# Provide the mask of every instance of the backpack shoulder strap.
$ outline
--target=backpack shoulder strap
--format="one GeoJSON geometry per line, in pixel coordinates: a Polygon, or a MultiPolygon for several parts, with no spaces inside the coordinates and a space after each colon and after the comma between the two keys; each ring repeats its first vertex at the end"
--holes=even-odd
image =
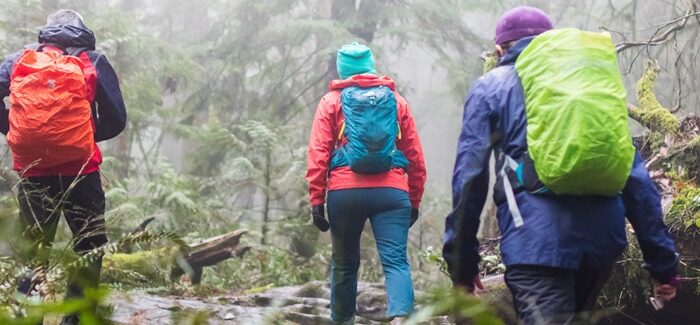
{"type": "Polygon", "coordinates": [[[84,52],[88,51],[88,48],[84,47],[69,47],[65,49],[65,51],[68,55],[78,57],[84,52]]]}

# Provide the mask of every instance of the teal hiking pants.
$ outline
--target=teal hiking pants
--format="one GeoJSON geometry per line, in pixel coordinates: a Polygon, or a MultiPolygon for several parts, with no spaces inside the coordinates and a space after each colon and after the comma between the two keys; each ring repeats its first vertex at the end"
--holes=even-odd
{"type": "Polygon", "coordinates": [[[369,219],[372,227],[385,277],[385,283],[388,297],[387,318],[405,316],[413,312],[414,295],[409,265],[407,257],[407,241],[411,209],[408,192],[391,188],[367,188],[329,191],[327,203],[332,241],[331,302],[331,317],[336,322],[345,322],[353,319],[356,310],[357,274],[360,263],[360,240],[365,222],[369,219]]]}

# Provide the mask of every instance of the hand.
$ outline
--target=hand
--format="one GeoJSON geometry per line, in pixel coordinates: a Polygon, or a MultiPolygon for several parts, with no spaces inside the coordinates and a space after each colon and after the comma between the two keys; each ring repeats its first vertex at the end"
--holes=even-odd
{"type": "Polygon", "coordinates": [[[325,217],[325,211],[323,203],[322,205],[313,206],[312,209],[312,216],[314,225],[321,231],[324,232],[328,231],[328,230],[330,226],[328,222],[325,217]]]}
{"type": "Polygon", "coordinates": [[[479,292],[475,289],[483,290],[484,288],[479,276],[477,275],[472,279],[471,283],[460,283],[456,285],[457,287],[458,288],[463,290],[470,294],[478,295],[479,292]]]}
{"type": "Polygon", "coordinates": [[[675,285],[669,284],[662,284],[656,280],[652,280],[653,288],[653,294],[655,298],[660,300],[664,302],[669,302],[675,297],[677,293],[677,289],[675,285]]]}
{"type": "Polygon", "coordinates": [[[416,221],[418,220],[419,216],[419,210],[416,208],[412,208],[411,215],[410,219],[409,228],[413,226],[416,221]]]}

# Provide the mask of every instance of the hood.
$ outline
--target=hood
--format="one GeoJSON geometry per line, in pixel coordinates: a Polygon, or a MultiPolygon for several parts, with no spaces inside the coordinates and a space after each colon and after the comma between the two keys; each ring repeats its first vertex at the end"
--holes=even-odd
{"type": "Polygon", "coordinates": [[[95,50],[96,39],[93,32],[88,27],[82,27],[66,25],[61,25],[57,26],[44,26],[39,33],[38,39],[40,44],[49,43],[60,45],[66,48],[85,48],[88,50],[95,50]]]}
{"type": "Polygon", "coordinates": [[[505,55],[501,59],[498,66],[509,65],[514,64],[519,56],[531,42],[536,36],[531,36],[518,40],[511,48],[507,50],[505,55]]]}
{"type": "Polygon", "coordinates": [[[337,90],[341,90],[350,87],[358,87],[365,88],[381,86],[386,86],[395,91],[395,85],[394,81],[390,77],[384,76],[380,77],[372,74],[359,74],[346,79],[340,80],[334,80],[330,83],[329,88],[332,91],[337,90]]]}

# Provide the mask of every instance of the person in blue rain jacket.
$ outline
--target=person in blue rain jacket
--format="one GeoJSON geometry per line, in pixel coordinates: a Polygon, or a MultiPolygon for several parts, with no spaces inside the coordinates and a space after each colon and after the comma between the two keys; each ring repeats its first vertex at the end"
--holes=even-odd
{"type": "MultiPolygon", "coordinates": [[[[572,322],[576,314],[591,310],[616,261],[627,246],[625,217],[632,226],[643,253],[644,265],[652,278],[656,297],[668,301],[675,296],[678,257],[673,242],[664,223],[659,192],[649,176],[642,158],[637,152],[631,174],[621,195],[614,197],[588,196],[541,196],[515,188],[515,197],[525,225],[516,228],[507,205],[502,182],[496,181],[494,193],[501,236],[500,247],[503,261],[506,267],[505,280],[513,296],[518,317],[526,324],[554,324],[572,322]]],[[[489,163],[492,152],[503,153],[517,160],[527,151],[525,101],[523,90],[514,66],[515,61],[535,36],[553,28],[550,18],[538,8],[519,7],[505,13],[498,24],[495,42],[500,58],[498,67],[476,80],[466,100],[452,182],[453,210],[446,219],[443,253],[455,285],[471,292],[482,286],[478,276],[479,248],[477,237],[481,213],[487,198],[489,179],[489,163]]],[[[496,160],[496,170],[500,170],[504,162],[496,160]]]]}

